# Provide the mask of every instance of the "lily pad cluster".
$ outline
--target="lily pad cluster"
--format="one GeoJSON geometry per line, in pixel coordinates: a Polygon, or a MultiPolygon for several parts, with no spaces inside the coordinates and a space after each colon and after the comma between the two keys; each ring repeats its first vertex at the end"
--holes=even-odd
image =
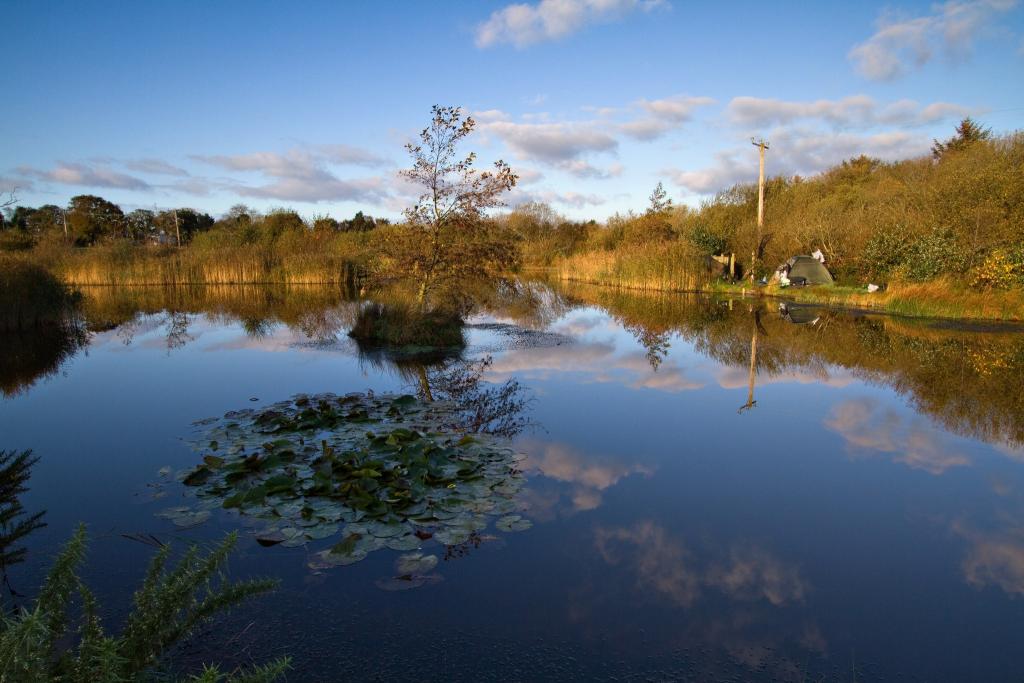
{"type": "MultiPolygon", "coordinates": [[[[255,536],[262,545],[296,546],[338,535],[336,544],[314,555],[310,565],[315,569],[351,564],[379,549],[414,552],[429,538],[448,546],[462,543],[496,519],[495,528],[507,532],[526,530],[532,524],[520,515],[516,497],[525,482],[518,463],[525,457],[513,451],[505,440],[486,434],[466,434],[450,430],[461,408],[450,402],[426,402],[409,395],[337,394],[300,395],[262,409],[244,409],[198,422],[193,446],[202,454],[202,463],[184,475],[181,481],[195,492],[197,506],[170,509],[163,514],[183,527],[203,521],[214,507],[234,509],[263,528],[255,536]]],[[[420,578],[430,570],[422,564],[412,575],[420,578]]]]}

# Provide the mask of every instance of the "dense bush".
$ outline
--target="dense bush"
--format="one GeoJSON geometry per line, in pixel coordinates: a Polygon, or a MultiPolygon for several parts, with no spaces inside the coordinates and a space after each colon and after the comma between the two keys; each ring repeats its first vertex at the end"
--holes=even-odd
{"type": "Polygon", "coordinates": [[[913,281],[926,281],[943,274],[963,275],[969,260],[969,254],[962,244],[958,243],[956,236],[951,229],[935,229],[914,241],[905,252],[901,268],[907,279],[913,281]]]}
{"type": "Polygon", "coordinates": [[[711,232],[705,225],[697,225],[692,228],[687,237],[699,253],[706,255],[714,255],[726,252],[728,248],[728,241],[724,236],[711,232]]]}
{"type": "MultiPolygon", "coordinates": [[[[921,281],[944,277],[957,281],[1005,287],[1022,282],[1013,266],[1017,247],[1024,242],[1024,132],[1000,137],[954,138],[938,146],[941,154],[897,162],[886,162],[862,156],[850,159],[814,177],[771,178],[766,181],[764,265],[770,268],[796,254],[807,254],[819,248],[825,255],[827,266],[839,279],[859,283],[884,279],[921,281]],[[996,276],[1000,253],[1005,254],[1002,275],[996,276]]],[[[674,240],[690,244],[696,254],[735,253],[743,270],[758,244],[756,183],[730,187],[693,211],[680,206],[667,213],[674,240]]],[[[609,250],[634,252],[638,246],[648,251],[651,267],[635,278],[657,277],[657,254],[664,252],[664,241],[642,238],[652,234],[643,215],[612,216],[604,226],[594,228],[570,256],[576,266],[609,250]]]]}

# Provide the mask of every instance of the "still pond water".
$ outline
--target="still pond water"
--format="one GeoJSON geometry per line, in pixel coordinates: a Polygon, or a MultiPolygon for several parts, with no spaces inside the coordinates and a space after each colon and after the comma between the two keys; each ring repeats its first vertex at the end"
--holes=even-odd
{"type": "Polygon", "coordinates": [[[280,590],[237,609],[176,654],[175,661],[187,668],[205,660],[237,665],[288,653],[296,666],[288,680],[788,680],[1020,681],[1024,667],[1024,334],[1016,328],[956,329],[948,325],[759,303],[529,285],[473,315],[462,354],[431,363],[360,350],[345,334],[359,305],[333,290],[243,288],[92,290],[85,293],[87,340],[6,336],[0,387],[0,449],[33,449],[39,458],[21,502],[29,512],[44,510],[47,527],[26,538],[27,560],[7,573],[15,591],[33,594],[53,554],[81,520],[93,537],[85,576],[114,624],[123,616],[153,548],[125,536],[145,534],[176,543],[212,541],[237,528],[244,532],[230,570],[235,578],[258,575],[280,578],[280,590]],[[380,548],[351,565],[326,567],[316,559],[343,536],[264,547],[255,541],[253,522],[216,506],[205,522],[187,529],[161,513],[196,501],[174,475],[194,468],[202,456],[190,447],[196,421],[247,408],[259,410],[297,394],[414,393],[451,378],[452,369],[484,375],[462,399],[483,395],[500,404],[522,476],[508,503],[526,521],[510,532],[489,525],[445,544],[432,537],[419,542],[424,580],[396,582],[396,561],[411,549],[380,548]]]}

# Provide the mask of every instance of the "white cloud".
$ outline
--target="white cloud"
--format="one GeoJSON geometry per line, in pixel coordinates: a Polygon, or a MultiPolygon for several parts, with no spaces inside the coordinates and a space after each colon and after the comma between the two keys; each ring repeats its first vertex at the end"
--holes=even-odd
{"type": "Polygon", "coordinates": [[[327,166],[335,164],[380,165],[386,161],[364,150],[344,145],[321,145],[311,148],[294,148],[283,153],[265,152],[235,155],[192,156],[197,160],[231,171],[259,173],[273,180],[261,185],[250,185],[235,180],[222,183],[223,188],[242,196],[314,203],[321,201],[344,200],[373,202],[385,199],[388,195],[388,178],[382,177],[343,179],[336,176],[327,166]]]}
{"type": "Polygon", "coordinates": [[[600,154],[617,154],[622,135],[641,141],[650,141],[659,138],[689,121],[695,109],[715,103],[712,98],[683,95],[675,95],[660,99],[639,99],[626,108],[606,108],[584,107],[585,111],[591,112],[596,116],[588,120],[552,122],[546,113],[524,114],[518,122],[507,112],[495,109],[474,112],[479,131],[485,140],[495,138],[505,145],[515,157],[548,165],[582,179],[606,179],[619,177],[625,169],[617,162],[601,168],[586,158],[600,154]],[[622,121],[624,117],[638,114],[638,118],[622,121]]]}
{"type": "Polygon", "coordinates": [[[661,137],[676,127],[671,122],[654,118],[643,118],[624,123],[619,125],[619,130],[629,137],[642,141],[650,141],[661,137]]]}
{"type": "Polygon", "coordinates": [[[508,121],[512,119],[509,113],[496,109],[490,109],[488,110],[474,111],[471,115],[478,123],[482,124],[491,123],[497,121],[508,121]]]}
{"type": "Polygon", "coordinates": [[[223,181],[213,181],[207,178],[189,177],[161,186],[162,188],[176,192],[199,196],[209,196],[214,189],[222,189],[224,185],[223,181]]]}
{"type": "MultiPolygon", "coordinates": [[[[862,154],[885,160],[897,160],[918,156],[928,151],[931,141],[926,135],[901,131],[860,134],[846,132],[834,133],[811,129],[779,129],[767,135],[771,145],[766,164],[768,176],[810,175],[820,172],[845,160],[862,154]]],[[[750,144],[715,154],[715,164],[707,168],[690,171],[673,168],[665,169],[661,172],[682,188],[698,194],[714,193],[737,183],[757,181],[757,156],[750,144]]]]}
{"type": "Polygon", "coordinates": [[[383,160],[367,151],[343,145],[323,145],[312,149],[294,148],[283,153],[271,152],[260,152],[236,155],[192,155],[194,159],[232,171],[254,171],[278,177],[315,177],[327,164],[381,165],[383,160]]]}
{"type": "Polygon", "coordinates": [[[664,8],[669,6],[665,0],[542,0],[536,4],[511,4],[493,12],[487,20],[476,27],[475,40],[477,47],[485,48],[500,44],[511,44],[519,48],[540,42],[560,39],[577,32],[590,24],[617,20],[637,10],[647,12],[656,8],[664,8]]]}
{"type": "Polygon", "coordinates": [[[574,511],[593,510],[601,504],[604,491],[618,483],[622,479],[633,474],[652,475],[653,468],[638,464],[627,465],[613,460],[593,457],[590,453],[585,455],[565,444],[544,442],[528,438],[519,444],[519,448],[528,456],[523,465],[524,469],[538,472],[544,476],[570,485],[570,497],[574,511]]]}
{"type": "Polygon", "coordinates": [[[388,189],[384,178],[370,178],[351,180],[339,179],[328,173],[322,177],[313,179],[285,178],[261,185],[255,186],[236,184],[227,186],[231,191],[242,196],[260,198],[316,203],[322,201],[353,201],[376,202],[387,197],[388,189]]]}
{"type": "MultiPolygon", "coordinates": [[[[721,557],[707,566],[701,568],[697,555],[691,552],[681,540],[672,536],[661,526],[648,519],[627,527],[596,527],[595,532],[595,548],[608,564],[629,567],[635,572],[637,589],[645,593],[653,592],[681,607],[690,607],[702,599],[705,589],[713,588],[731,600],[749,602],[765,600],[776,607],[803,602],[810,591],[810,586],[796,565],[781,560],[757,545],[733,544],[727,557],[721,557]]],[[[708,554],[721,554],[723,544],[717,542],[708,554]]]]}
{"type": "Polygon", "coordinates": [[[590,122],[540,123],[516,123],[505,120],[495,120],[480,125],[481,132],[492,134],[503,141],[515,154],[522,158],[552,163],[575,159],[589,153],[614,152],[618,146],[618,141],[609,134],[590,122]]]}
{"type": "Polygon", "coordinates": [[[128,160],[122,163],[125,167],[136,172],[185,177],[189,175],[187,171],[162,160],[153,158],[138,159],[128,160]]]}
{"type": "Polygon", "coordinates": [[[534,203],[556,204],[578,209],[584,208],[588,206],[597,206],[605,203],[606,199],[597,195],[580,193],[572,191],[562,192],[551,190],[540,190],[532,191],[517,189],[512,190],[507,200],[508,206],[513,207],[523,204],[534,203]]]}
{"type": "Polygon", "coordinates": [[[79,163],[62,162],[48,172],[29,167],[18,168],[19,173],[42,180],[56,182],[61,184],[134,190],[147,190],[151,187],[145,180],[115,171],[104,165],[90,165],[79,163]]]}
{"type": "MultiPolygon", "coordinates": [[[[491,368],[490,378],[496,382],[512,376],[545,379],[559,373],[579,372],[586,376],[583,381],[595,383],[613,383],[639,390],[647,389],[667,393],[675,393],[700,389],[704,384],[690,377],[690,371],[669,355],[655,371],[645,353],[639,350],[620,353],[617,346],[607,341],[581,342],[572,345],[512,350],[496,358],[491,368]]],[[[530,200],[553,203],[552,199],[539,193],[530,200]]]]}
{"type": "Polygon", "coordinates": [[[918,68],[932,60],[936,53],[942,53],[949,59],[960,60],[969,56],[974,43],[999,15],[1013,9],[1017,4],[1017,0],[954,0],[934,5],[932,13],[923,16],[899,19],[889,14],[883,14],[878,21],[878,30],[868,40],[855,46],[847,55],[862,75],[872,80],[893,80],[906,74],[909,69],[918,68]]]}
{"type": "MultiPolygon", "coordinates": [[[[762,387],[772,384],[810,384],[835,388],[843,388],[851,385],[859,381],[851,372],[844,368],[826,366],[819,369],[808,369],[796,368],[772,373],[759,371],[756,378],[757,387],[762,387]]],[[[716,367],[715,376],[719,386],[726,389],[748,388],[749,378],[748,369],[737,366],[728,365],[716,367]]]]}
{"type": "Polygon", "coordinates": [[[368,167],[378,167],[390,165],[389,160],[363,148],[342,144],[325,144],[314,146],[312,149],[330,163],[341,165],[352,165],[368,167]]]}
{"type": "Polygon", "coordinates": [[[697,108],[714,104],[715,100],[708,97],[697,97],[681,95],[655,100],[641,99],[634,103],[634,107],[645,111],[645,116],[619,125],[618,129],[624,134],[637,140],[648,141],[656,139],[688,122],[697,108]]]}
{"type": "Polygon", "coordinates": [[[578,178],[587,179],[608,179],[620,176],[625,168],[620,163],[612,163],[606,168],[597,167],[583,160],[575,159],[577,160],[568,160],[557,164],[558,168],[578,178]]]}
{"type": "Polygon", "coordinates": [[[972,527],[962,520],[957,520],[951,524],[952,531],[966,539],[970,545],[962,566],[966,582],[974,588],[998,587],[1008,594],[1016,596],[1024,595],[1024,528],[1012,523],[1006,528],[984,532],[972,527]]]}
{"type": "Polygon", "coordinates": [[[715,100],[709,97],[696,97],[681,95],[655,100],[641,99],[635,104],[656,118],[679,123],[687,121],[691,118],[693,111],[699,107],[714,104],[715,100]]]}
{"type": "Polygon", "coordinates": [[[971,460],[952,446],[939,430],[930,427],[915,419],[906,419],[894,411],[883,409],[872,399],[852,399],[836,405],[824,422],[825,426],[842,436],[851,452],[856,453],[876,452],[889,455],[893,461],[915,469],[921,469],[938,476],[953,467],[971,465],[971,460]]]}
{"type": "Polygon", "coordinates": [[[728,559],[716,563],[707,571],[704,580],[709,586],[714,586],[733,599],[750,601],[766,599],[773,605],[782,606],[790,602],[802,602],[810,588],[796,565],[784,563],[760,547],[754,546],[734,546],[728,559]]]}
{"type": "Polygon", "coordinates": [[[751,166],[748,161],[739,159],[738,152],[717,152],[715,156],[715,164],[707,168],[696,170],[684,170],[672,168],[663,169],[660,174],[667,177],[678,186],[697,194],[710,194],[740,182],[747,182],[751,180],[751,166]]]}
{"type": "Polygon", "coordinates": [[[542,180],[544,177],[543,173],[534,169],[526,168],[516,168],[514,171],[518,177],[517,184],[520,187],[525,185],[534,184],[542,180]]]}
{"type": "Polygon", "coordinates": [[[840,100],[794,101],[748,97],[734,97],[727,106],[727,112],[731,120],[738,125],[757,128],[772,125],[787,124],[795,121],[808,119],[820,121],[836,127],[868,128],[880,125],[895,125],[906,126],[930,124],[948,118],[959,118],[971,113],[971,109],[955,104],[939,102],[923,106],[912,100],[904,99],[883,106],[871,97],[864,95],[854,95],[840,100]]]}

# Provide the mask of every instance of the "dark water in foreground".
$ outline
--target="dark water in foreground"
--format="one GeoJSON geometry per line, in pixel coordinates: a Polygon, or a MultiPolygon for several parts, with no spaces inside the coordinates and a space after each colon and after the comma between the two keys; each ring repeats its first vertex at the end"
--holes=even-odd
{"type": "MultiPolygon", "coordinates": [[[[177,661],[244,663],[290,653],[296,668],[288,680],[1021,680],[1024,661],[1024,333],[1011,328],[981,331],[808,309],[779,312],[778,305],[633,295],[581,287],[554,294],[538,286],[526,301],[497,303],[474,318],[464,357],[492,356],[485,382],[519,381],[530,398],[514,447],[525,454],[526,484],[517,500],[534,527],[511,535],[488,528],[481,542],[448,549],[429,539],[422,552],[438,555],[440,581],[402,592],[382,591],[376,582],[393,575],[397,551],[376,551],[359,563],[316,573],[306,565],[336,538],[294,548],[264,548],[245,535],[231,566],[232,576],[270,575],[282,579],[280,591],[235,610],[177,654],[177,661]],[[751,400],[751,348],[756,352],[751,400]]],[[[86,294],[91,335],[85,347],[47,338],[2,337],[0,449],[33,449],[40,458],[22,500],[28,511],[46,510],[48,526],[27,538],[28,561],[9,570],[11,585],[24,594],[35,591],[50,557],[82,519],[93,536],[86,576],[116,625],[153,549],[121,535],[143,532],[174,541],[215,539],[240,526],[237,514],[217,511],[205,525],[182,531],[156,513],[181,502],[183,486],[168,483],[163,499],[150,500],[161,469],[187,470],[199,457],[183,442],[195,420],[279,401],[300,392],[401,391],[417,384],[416,367],[361,353],[344,334],[356,307],[334,291],[225,288],[186,292],[97,290],[86,294]]]]}

